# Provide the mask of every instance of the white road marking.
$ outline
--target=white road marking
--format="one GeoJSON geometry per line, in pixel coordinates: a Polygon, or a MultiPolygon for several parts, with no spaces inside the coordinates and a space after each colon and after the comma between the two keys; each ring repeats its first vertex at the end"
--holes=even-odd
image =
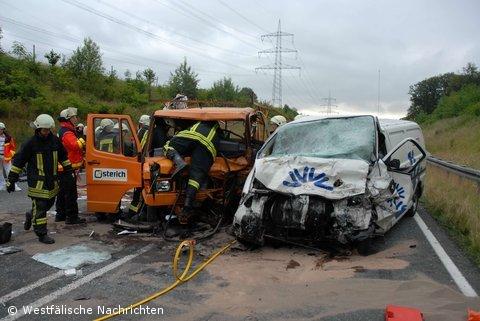
{"type": "Polygon", "coordinates": [[[478,296],[476,292],[463,275],[451,259],[420,216],[419,217],[418,213],[413,217],[424,234],[426,238],[445,267],[454,281],[457,285],[463,294],[468,297],[476,297],[478,296]]]}
{"type": "MultiPolygon", "coordinates": [[[[39,308],[47,304],[61,296],[66,294],[70,292],[100,276],[120,266],[125,263],[150,250],[155,246],[151,244],[144,247],[139,250],[134,254],[128,255],[114,262],[71,283],[37,300],[32,303],[24,305],[33,308],[39,308]]],[[[24,316],[25,314],[22,308],[18,308],[18,312],[14,315],[10,315],[0,320],[1,321],[9,321],[16,320],[24,316]]]]}
{"type": "Polygon", "coordinates": [[[26,293],[51,281],[60,277],[65,274],[64,273],[63,271],[59,271],[55,273],[54,273],[35,282],[22,288],[16,290],[10,293],[5,295],[0,298],[0,305],[4,305],[6,303],[10,300],[26,293]]]}

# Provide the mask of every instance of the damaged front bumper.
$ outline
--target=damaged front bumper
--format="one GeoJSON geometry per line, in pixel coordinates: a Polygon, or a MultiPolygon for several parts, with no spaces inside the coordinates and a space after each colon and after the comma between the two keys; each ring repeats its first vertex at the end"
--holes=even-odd
{"type": "Polygon", "coordinates": [[[248,243],[263,245],[265,235],[272,235],[292,239],[302,240],[315,243],[327,240],[333,240],[345,244],[364,240],[372,236],[375,230],[372,220],[372,207],[364,194],[339,200],[331,200],[314,195],[287,195],[264,189],[262,190],[252,189],[243,199],[235,215],[233,226],[233,231],[237,238],[248,243]]]}

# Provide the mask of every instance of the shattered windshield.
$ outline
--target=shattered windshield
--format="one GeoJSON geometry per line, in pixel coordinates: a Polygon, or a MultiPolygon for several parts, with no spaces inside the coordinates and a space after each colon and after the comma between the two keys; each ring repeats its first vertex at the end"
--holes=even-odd
{"type": "Polygon", "coordinates": [[[264,151],[261,156],[304,156],[324,158],[360,159],[370,162],[375,149],[375,133],[374,118],[370,116],[360,116],[356,117],[322,119],[320,120],[293,124],[280,128],[276,135],[264,151]]]}

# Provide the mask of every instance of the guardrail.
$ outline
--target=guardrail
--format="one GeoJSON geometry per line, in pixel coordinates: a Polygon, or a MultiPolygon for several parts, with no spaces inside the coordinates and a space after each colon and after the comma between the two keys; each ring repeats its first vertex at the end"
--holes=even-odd
{"type": "Polygon", "coordinates": [[[427,162],[435,166],[440,167],[448,171],[480,183],[480,171],[464,166],[460,165],[431,156],[427,157],[427,162]]]}

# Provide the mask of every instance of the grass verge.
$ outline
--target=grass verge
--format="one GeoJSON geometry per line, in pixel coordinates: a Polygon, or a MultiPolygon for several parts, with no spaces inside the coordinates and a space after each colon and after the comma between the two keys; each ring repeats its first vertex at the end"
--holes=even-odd
{"type": "Polygon", "coordinates": [[[463,247],[478,266],[480,266],[480,185],[475,182],[446,171],[433,165],[428,165],[425,192],[422,201],[430,214],[445,227],[458,243],[463,247]]]}

